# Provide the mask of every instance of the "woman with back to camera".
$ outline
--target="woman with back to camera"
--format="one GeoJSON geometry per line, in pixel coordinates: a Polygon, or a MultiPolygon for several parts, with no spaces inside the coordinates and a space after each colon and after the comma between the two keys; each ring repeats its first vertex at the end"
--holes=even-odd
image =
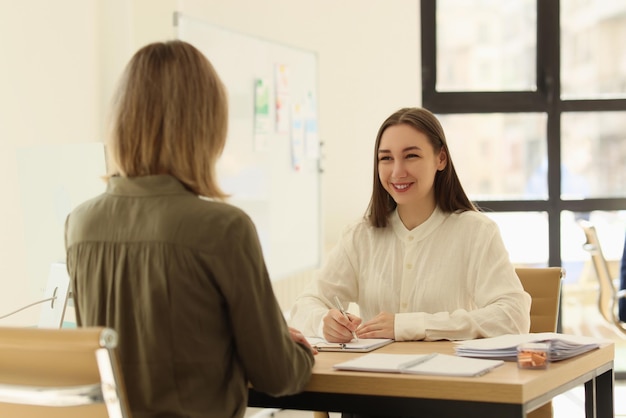
{"type": "Polygon", "coordinates": [[[243,417],[247,403],[248,381],[258,390],[277,396],[301,392],[310,377],[314,359],[310,346],[297,330],[288,328],[273,292],[255,228],[247,214],[222,201],[226,197],[215,181],[215,165],[225,145],[227,126],[227,101],[225,88],[210,62],[193,45],[180,41],[149,44],[137,52],[127,66],[116,98],[112,135],[107,150],[110,173],[105,193],[78,206],[66,220],[67,265],[72,285],[78,326],[108,326],[119,332],[119,359],[133,417],[243,417]]]}
{"type": "Polygon", "coordinates": [[[434,115],[424,108],[404,108],[394,113],[385,120],[378,132],[375,145],[373,193],[364,219],[346,228],[321,271],[297,300],[291,311],[292,325],[300,329],[305,335],[323,337],[332,342],[350,342],[354,330],[359,338],[391,338],[398,341],[419,340],[460,340],[528,332],[530,324],[530,297],[524,290],[510,261],[496,224],[477,210],[465,193],[455,171],[442,127],[434,115]],[[350,314],[348,320],[333,306],[334,295],[345,305],[354,301],[360,308],[360,317],[350,314]]]}

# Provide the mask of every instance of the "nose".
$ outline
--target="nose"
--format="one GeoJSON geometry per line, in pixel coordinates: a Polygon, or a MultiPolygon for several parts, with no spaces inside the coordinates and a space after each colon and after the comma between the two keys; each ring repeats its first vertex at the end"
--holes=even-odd
{"type": "Polygon", "coordinates": [[[404,162],[402,159],[398,159],[394,161],[392,173],[392,177],[395,178],[401,178],[406,177],[406,170],[404,162]]]}

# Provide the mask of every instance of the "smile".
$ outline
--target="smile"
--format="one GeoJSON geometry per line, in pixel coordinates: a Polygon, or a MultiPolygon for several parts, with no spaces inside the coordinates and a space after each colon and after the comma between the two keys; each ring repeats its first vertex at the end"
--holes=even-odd
{"type": "Polygon", "coordinates": [[[409,188],[412,184],[413,183],[392,183],[393,188],[398,191],[403,191],[409,188]]]}

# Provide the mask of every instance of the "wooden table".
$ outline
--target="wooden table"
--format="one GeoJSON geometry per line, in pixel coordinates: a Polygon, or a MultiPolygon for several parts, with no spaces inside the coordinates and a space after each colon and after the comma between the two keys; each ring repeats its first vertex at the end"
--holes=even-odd
{"type": "MultiPolygon", "coordinates": [[[[275,398],[250,389],[248,405],[252,407],[310,410],[335,411],[384,415],[450,417],[525,417],[527,413],[543,405],[554,397],[582,384],[585,384],[586,418],[613,418],[613,374],[614,344],[608,344],[588,353],[567,360],[551,363],[547,370],[519,370],[515,362],[508,362],[483,376],[475,377],[448,377],[341,371],[333,370],[332,365],[363,354],[355,353],[319,353],[316,357],[316,362],[311,379],[304,391],[297,395],[275,398]]],[[[439,353],[454,354],[454,342],[397,342],[375,351],[383,353],[439,353]]]]}

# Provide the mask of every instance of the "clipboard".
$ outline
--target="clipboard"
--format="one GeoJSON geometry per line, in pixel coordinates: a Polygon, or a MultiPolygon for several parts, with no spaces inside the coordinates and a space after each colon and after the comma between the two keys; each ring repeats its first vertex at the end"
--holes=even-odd
{"type": "Polygon", "coordinates": [[[359,339],[358,341],[354,340],[347,343],[341,343],[327,342],[326,340],[319,338],[307,337],[308,342],[320,352],[360,352],[365,353],[370,352],[394,342],[394,340],[385,338],[381,339],[359,339]]]}

